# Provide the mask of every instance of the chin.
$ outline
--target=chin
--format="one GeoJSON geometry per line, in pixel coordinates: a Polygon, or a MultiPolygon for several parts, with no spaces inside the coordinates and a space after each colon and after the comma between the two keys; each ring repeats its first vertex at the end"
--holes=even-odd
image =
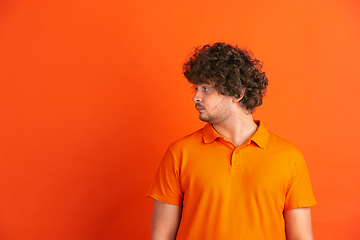
{"type": "Polygon", "coordinates": [[[212,123],[211,119],[207,118],[205,118],[199,117],[200,120],[204,122],[210,123],[211,124],[212,123]]]}
{"type": "Polygon", "coordinates": [[[199,120],[206,122],[208,122],[208,120],[204,118],[200,117],[199,116],[199,120]]]}

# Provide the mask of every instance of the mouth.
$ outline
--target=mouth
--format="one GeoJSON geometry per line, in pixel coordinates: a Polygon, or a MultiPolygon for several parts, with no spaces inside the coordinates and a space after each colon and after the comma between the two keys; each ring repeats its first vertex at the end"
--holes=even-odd
{"type": "Polygon", "coordinates": [[[204,110],[205,110],[204,107],[199,104],[196,104],[195,106],[196,110],[200,112],[204,110]]]}

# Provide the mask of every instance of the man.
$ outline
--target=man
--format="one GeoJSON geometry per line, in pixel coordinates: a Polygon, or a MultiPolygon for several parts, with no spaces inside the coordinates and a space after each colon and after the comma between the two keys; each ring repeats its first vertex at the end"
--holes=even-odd
{"type": "Polygon", "coordinates": [[[310,206],[316,204],[312,191],[310,180],[306,165],[300,151],[290,143],[267,130],[261,121],[252,120],[252,114],[256,107],[260,106],[268,84],[268,79],[262,70],[261,63],[246,51],[224,43],[217,43],[197,48],[188,62],[184,64],[184,75],[195,87],[195,94],[193,98],[200,120],[208,123],[205,127],[177,141],[170,145],[161,163],[148,196],[154,199],[152,227],[152,240],[175,239],[177,235],[179,240],[235,239],[244,240],[308,240],[313,239],[312,232],[310,206]]]}

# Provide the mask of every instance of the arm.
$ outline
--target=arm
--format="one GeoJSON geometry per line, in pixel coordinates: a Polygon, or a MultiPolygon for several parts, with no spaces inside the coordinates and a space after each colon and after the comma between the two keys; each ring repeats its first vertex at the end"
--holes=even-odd
{"type": "Polygon", "coordinates": [[[311,219],[311,212],[310,207],[305,207],[301,208],[297,208],[284,211],[285,226],[286,238],[288,240],[313,240],[312,228],[311,219]]]}
{"type": "Polygon", "coordinates": [[[153,214],[151,232],[151,240],[175,240],[180,222],[181,217],[182,207],[165,203],[155,200],[154,199],[153,214]]]}

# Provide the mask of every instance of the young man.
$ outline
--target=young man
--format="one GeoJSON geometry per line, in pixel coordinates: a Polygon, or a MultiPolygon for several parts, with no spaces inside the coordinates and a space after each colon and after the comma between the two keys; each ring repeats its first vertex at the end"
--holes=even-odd
{"type": "Polygon", "coordinates": [[[184,66],[184,74],[190,83],[194,84],[196,91],[193,100],[201,121],[208,122],[206,126],[198,131],[179,140],[170,145],[161,163],[148,196],[154,199],[152,227],[152,240],[175,239],[178,233],[178,240],[226,240],[230,239],[249,240],[308,240],[313,239],[312,232],[310,206],[316,204],[312,191],[309,175],[302,154],[295,146],[266,129],[261,121],[252,120],[252,113],[256,107],[260,106],[269,81],[262,70],[261,63],[246,51],[223,43],[217,43],[197,48],[190,59],[184,66]]]}

